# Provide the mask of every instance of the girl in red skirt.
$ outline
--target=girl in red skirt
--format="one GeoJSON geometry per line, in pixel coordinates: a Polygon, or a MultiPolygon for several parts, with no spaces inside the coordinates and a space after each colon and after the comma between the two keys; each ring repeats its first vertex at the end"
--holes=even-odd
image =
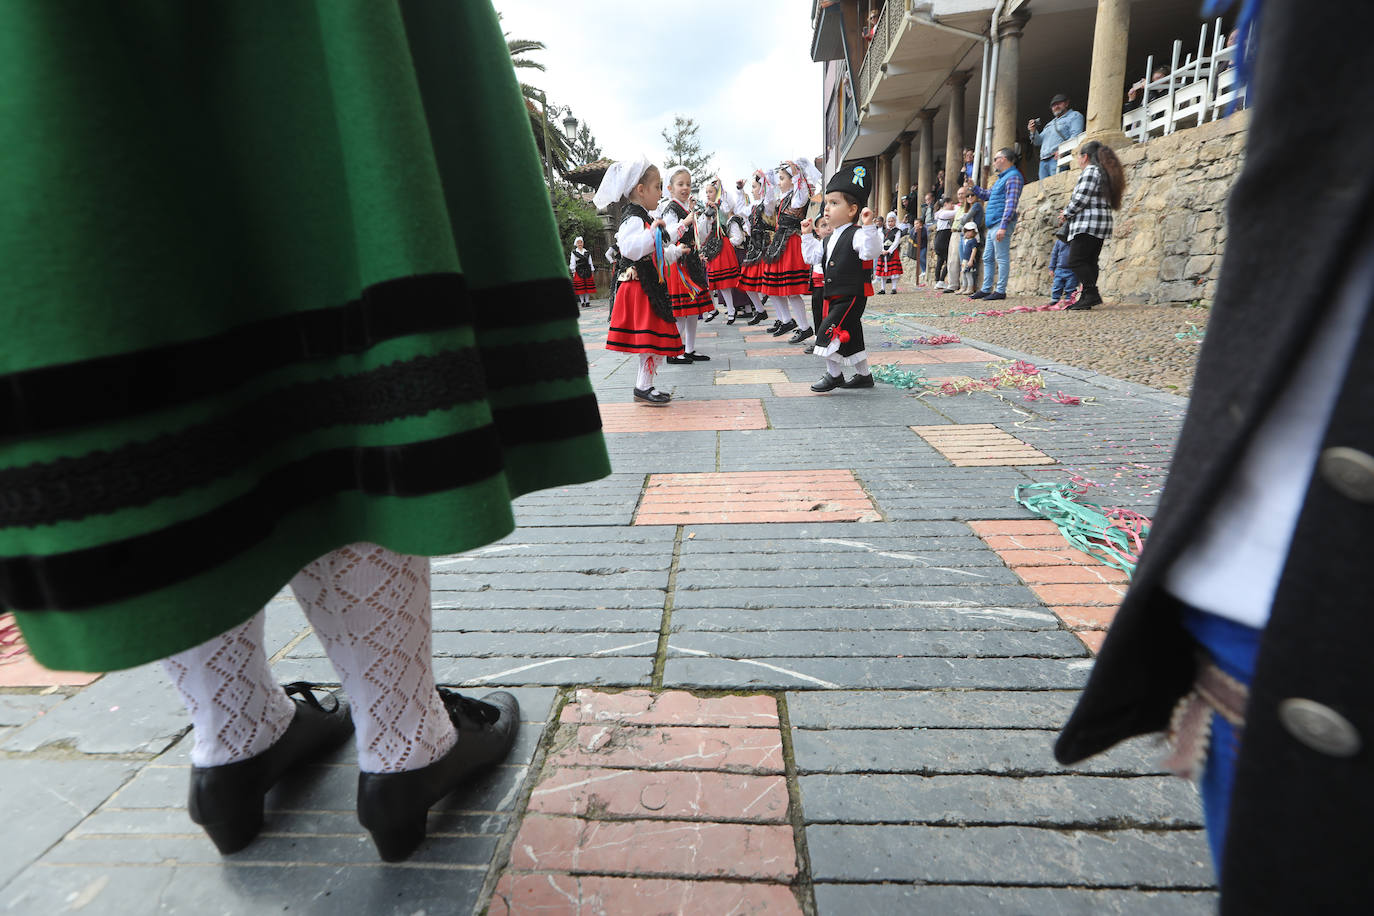
{"type": "MultiPolygon", "coordinates": [[[[748,209],[748,216],[745,228],[747,239],[745,253],[741,261],[741,272],[740,287],[750,299],[755,313],[747,324],[755,325],[768,318],[762,302],[764,269],[764,255],[771,239],[771,230],[774,223],[771,216],[776,200],[775,192],[766,180],[762,171],[756,171],[751,184],[754,202],[748,209]]],[[[742,203],[748,205],[749,199],[745,196],[742,203]]]]}
{"type": "Polygon", "coordinates": [[[775,172],[778,189],[777,229],[764,256],[764,290],[776,304],[781,321],[772,332],[773,336],[780,337],[789,332],[795,332],[788,342],[795,344],[814,336],[809,311],[805,302],[811,291],[811,269],[802,256],[799,228],[808,210],[813,184],[804,168],[793,160],[782,164],[775,172]]]}
{"type": "Polygon", "coordinates": [[[903,272],[900,251],[900,244],[905,234],[898,226],[895,212],[888,212],[886,220],[886,225],[883,234],[882,253],[877,260],[875,267],[875,275],[878,280],[877,295],[883,295],[890,283],[892,293],[896,293],[897,279],[901,277],[903,272]]]}
{"type": "Polygon", "coordinates": [[[615,238],[620,254],[616,269],[618,280],[606,345],[607,350],[642,354],[634,391],[634,400],[654,406],[665,406],[671,399],[670,395],[655,388],[652,384],[660,359],[684,352],[671,307],[663,273],[687,250],[682,246],[668,243],[663,220],[650,216],[649,208],[657,205],[663,186],[657,167],[642,159],[616,162],[608,169],[593,202],[599,210],[623,199],[622,220],[615,238]]]}
{"type": "Polygon", "coordinates": [[[574,248],[570,255],[569,266],[572,276],[574,291],[578,297],[580,306],[585,307],[589,305],[591,296],[596,293],[596,284],[592,262],[591,252],[585,248],[583,237],[579,236],[575,239],[574,248]]]}
{"type": "Polygon", "coordinates": [[[705,258],[710,290],[719,297],[720,303],[727,311],[727,324],[733,324],[736,318],[735,296],[740,282],[740,269],[735,246],[744,242],[741,218],[733,213],[730,200],[723,195],[721,182],[718,176],[707,187],[707,203],[704,216],[706,229],[702,244],[701,254],[705,258]]]}
{"type": "Polygon", "coordinates": [[[686,166],[678,165],[669,168],[666,176],[669,198],[660,212],[670,241],[685,247],[684,254],[668,269],[667,284],[670,302],[685,352],[668,358],[668,363],[689,364],[711,358],[695,351],[698,316],[714,312],[705,263],[699,255],[699,240],[704,234],[705,220],[693,216],[691,200],[692,178],[686,166]]]}

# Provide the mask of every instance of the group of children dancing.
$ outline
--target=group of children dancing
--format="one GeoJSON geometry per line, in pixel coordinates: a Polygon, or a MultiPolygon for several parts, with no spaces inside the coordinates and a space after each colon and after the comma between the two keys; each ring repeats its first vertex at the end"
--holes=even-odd
{"type": "MultiPolygon", "coordinates": [[[[663,173],[645,158],[616,162],[609,168],[593,201],[598,208],[623,203],[611,259],[615,280],[606,348],[641,355],[633,398],[650,406],[667,406],[672,397],[653,385],[660,362],[687,365],[711,359],[696,350],[697,324],[725,311],[727,325],[746,315],[751,326],[768,319],[764,298],[777,314],[769,333],[795,344],[816,338],[805,350],[826,360],[826,374],[810,388],[816,392],[873,387],[860,321],[872,287],[875,260],[883,276],[901,275],[900,256],[868,208],[869,180],[862,165],[837,174],[826,187],[823,215],[813,222],[805,213],[822,177],[808,158],[785,162],[773,170],[755,171],[747,194],[742,180],[728,190],[718,177],[707,185],[703,212],[693,210],[691,170],[675,165],[663,173]],[[845,380],[845,365],[854,372],[845,380]],[[667,200],[660,205],[666,182],[667,200]]],[[[587,304],[583,271],[590,271],[590,258],[578,239],[569,264],[579,296],[587,304]]]]}

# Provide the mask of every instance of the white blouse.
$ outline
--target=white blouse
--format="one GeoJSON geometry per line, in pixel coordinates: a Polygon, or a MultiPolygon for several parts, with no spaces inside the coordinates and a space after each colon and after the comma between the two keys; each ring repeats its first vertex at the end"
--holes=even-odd
{"type": "MultiPolygon", "coordinates": [[[[651,224],[646,226],[638,216],[631,216],[623,221],[616,234],[617,244],[624,258],[633,261],[642,259],[655,251],[656,243],[655,239],[658,229],[651,224]]],[[[678,244],[669,244],[664,247],[665,260],[669,263],[674,263],[686,250],[685,246],[678,244]]]]}
{"type": "MultiPolygon", "coordinates": [[[[883,250],[883,239],[881,231],[877,224],[866,226],[859,226],[857,231],[852,234],[852,245],[861,260],[868,261],[876,260],[883,250]]],[[[832,233],[823,242],[811,233],[801,235],[803,259],[811,265],[822,265],[831,253],[844,229],[832,233]]]]}
{"type": "MultiPolygon", "coordinates": [[[[570,253],[569,266],[570,271],[576,271],[577,256],[578,251],[575,247],[570,253]]],[[[581,252],[589,255],[591,254],[589,250],[584,248],[581,252]]],[[[608,257],[608,260],[613,260],[608,257]]]]}

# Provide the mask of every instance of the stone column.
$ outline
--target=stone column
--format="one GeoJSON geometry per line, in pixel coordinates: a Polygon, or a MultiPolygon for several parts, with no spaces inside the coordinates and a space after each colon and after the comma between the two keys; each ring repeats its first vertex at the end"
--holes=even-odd
{"type": "Polygon", "coordinates": [[[918,186],[923,202],[925,193],[930,190],[935,177],[933,157],[933,118],[939,109],[924,109],[917,113],[920,121],[919,131],[918,186]]]}
{"type": "MultiPolygon", "coordinates": [[[[898,167],[897,172],[897,196],[899,200],[908,194],[911,186],[911,160],[913,132],[905,132],[899,135],[898,167]]],[[[899,219],[903,215],[899,205],[898,211],[899,219]]]]}
{"type": "Polygon", "coordinates": [[[1122,132],[1123,94],[1127,69],[1127,52],[1130,12],[1130,0],[1097,0],[1097,8],[1084,140],[1093,139],[1114,147],[1126,146],[1131,142],[1122,132]]]}
{"type": "Polygon", "coordinates": [[[962,165],[962,148],[964,144],[963,129],[965,117],[965,88],[971,76],[971,70],[956,73],[946,81],[951,90],[948,106],[949,112],[948,120],[946,154],[946,195],[953,197],[962,184],[961,173],[957,171],[962,165]]]}
{"type": "Polygon", "coordinates": [[[1021,10],[1002,20],[999,26],[998,61],[994,110],[993,141],[988,160],[1001,148],[1014,148],[1018,134],[1018,125],[1021,119],[1018,109],[1019,71],[1019,41],[1024,27],[1030,16],[1029,12],[1021,10]]]}

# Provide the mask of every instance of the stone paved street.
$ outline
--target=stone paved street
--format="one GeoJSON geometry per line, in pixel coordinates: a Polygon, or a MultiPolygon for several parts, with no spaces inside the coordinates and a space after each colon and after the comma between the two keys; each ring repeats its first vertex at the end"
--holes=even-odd
{"type": "MultiPolygon", "coordinates": [[[[355,756],[349,746],[273,791],[264,834],[244,851],[223,859],[185,813],[190,736],[177,696],[155,665],[101,676],[53,676],[21,661],[0,665],[0,799],[8,824],[0,843],[0,911],[28,914],[661,914],[1207,914],[1215,908],[1214,881],[1194,788],[1157,770],[1158,746],[1140,739],[1070,770],[1054,762],[1050,746],[1086,677],[1126,582],[1123,574],[1076,550],[1011,497],[1017,483],[1089,480],[1088,501],[1153,513],[1186,404],[1182,398],[975,340],[935,347],[909,343],[932,330],[909,319],[875,315],[868,332],[872,359],[940,378],[987,375],[985,364],[1006,357],[1038,363],[1049,391],[1090,399],[1073,406],[1005,390],[922,398],[889,385],[812,395],[823,362],[742,323],[704,325],[697,345],[712,361],[662,368],[657,384],[677,399],[665,410],[631,403],[635,357],[604,351],[605,302],[582,315],[593,379],[602,404],[615,473],[593,484],[534,493],[517,502],[518,531],[495,545],[433,562],[435,648],[439,680],[475,691],[513,687],[523,706],[520,736],[509,762],[432,813],[428,841],[407,864],[383,866],[354,814],[355,756]]],[[[320,645],[285,593],[269,605],[268,638],[279,678],[336,682],[320,645]]]]}

